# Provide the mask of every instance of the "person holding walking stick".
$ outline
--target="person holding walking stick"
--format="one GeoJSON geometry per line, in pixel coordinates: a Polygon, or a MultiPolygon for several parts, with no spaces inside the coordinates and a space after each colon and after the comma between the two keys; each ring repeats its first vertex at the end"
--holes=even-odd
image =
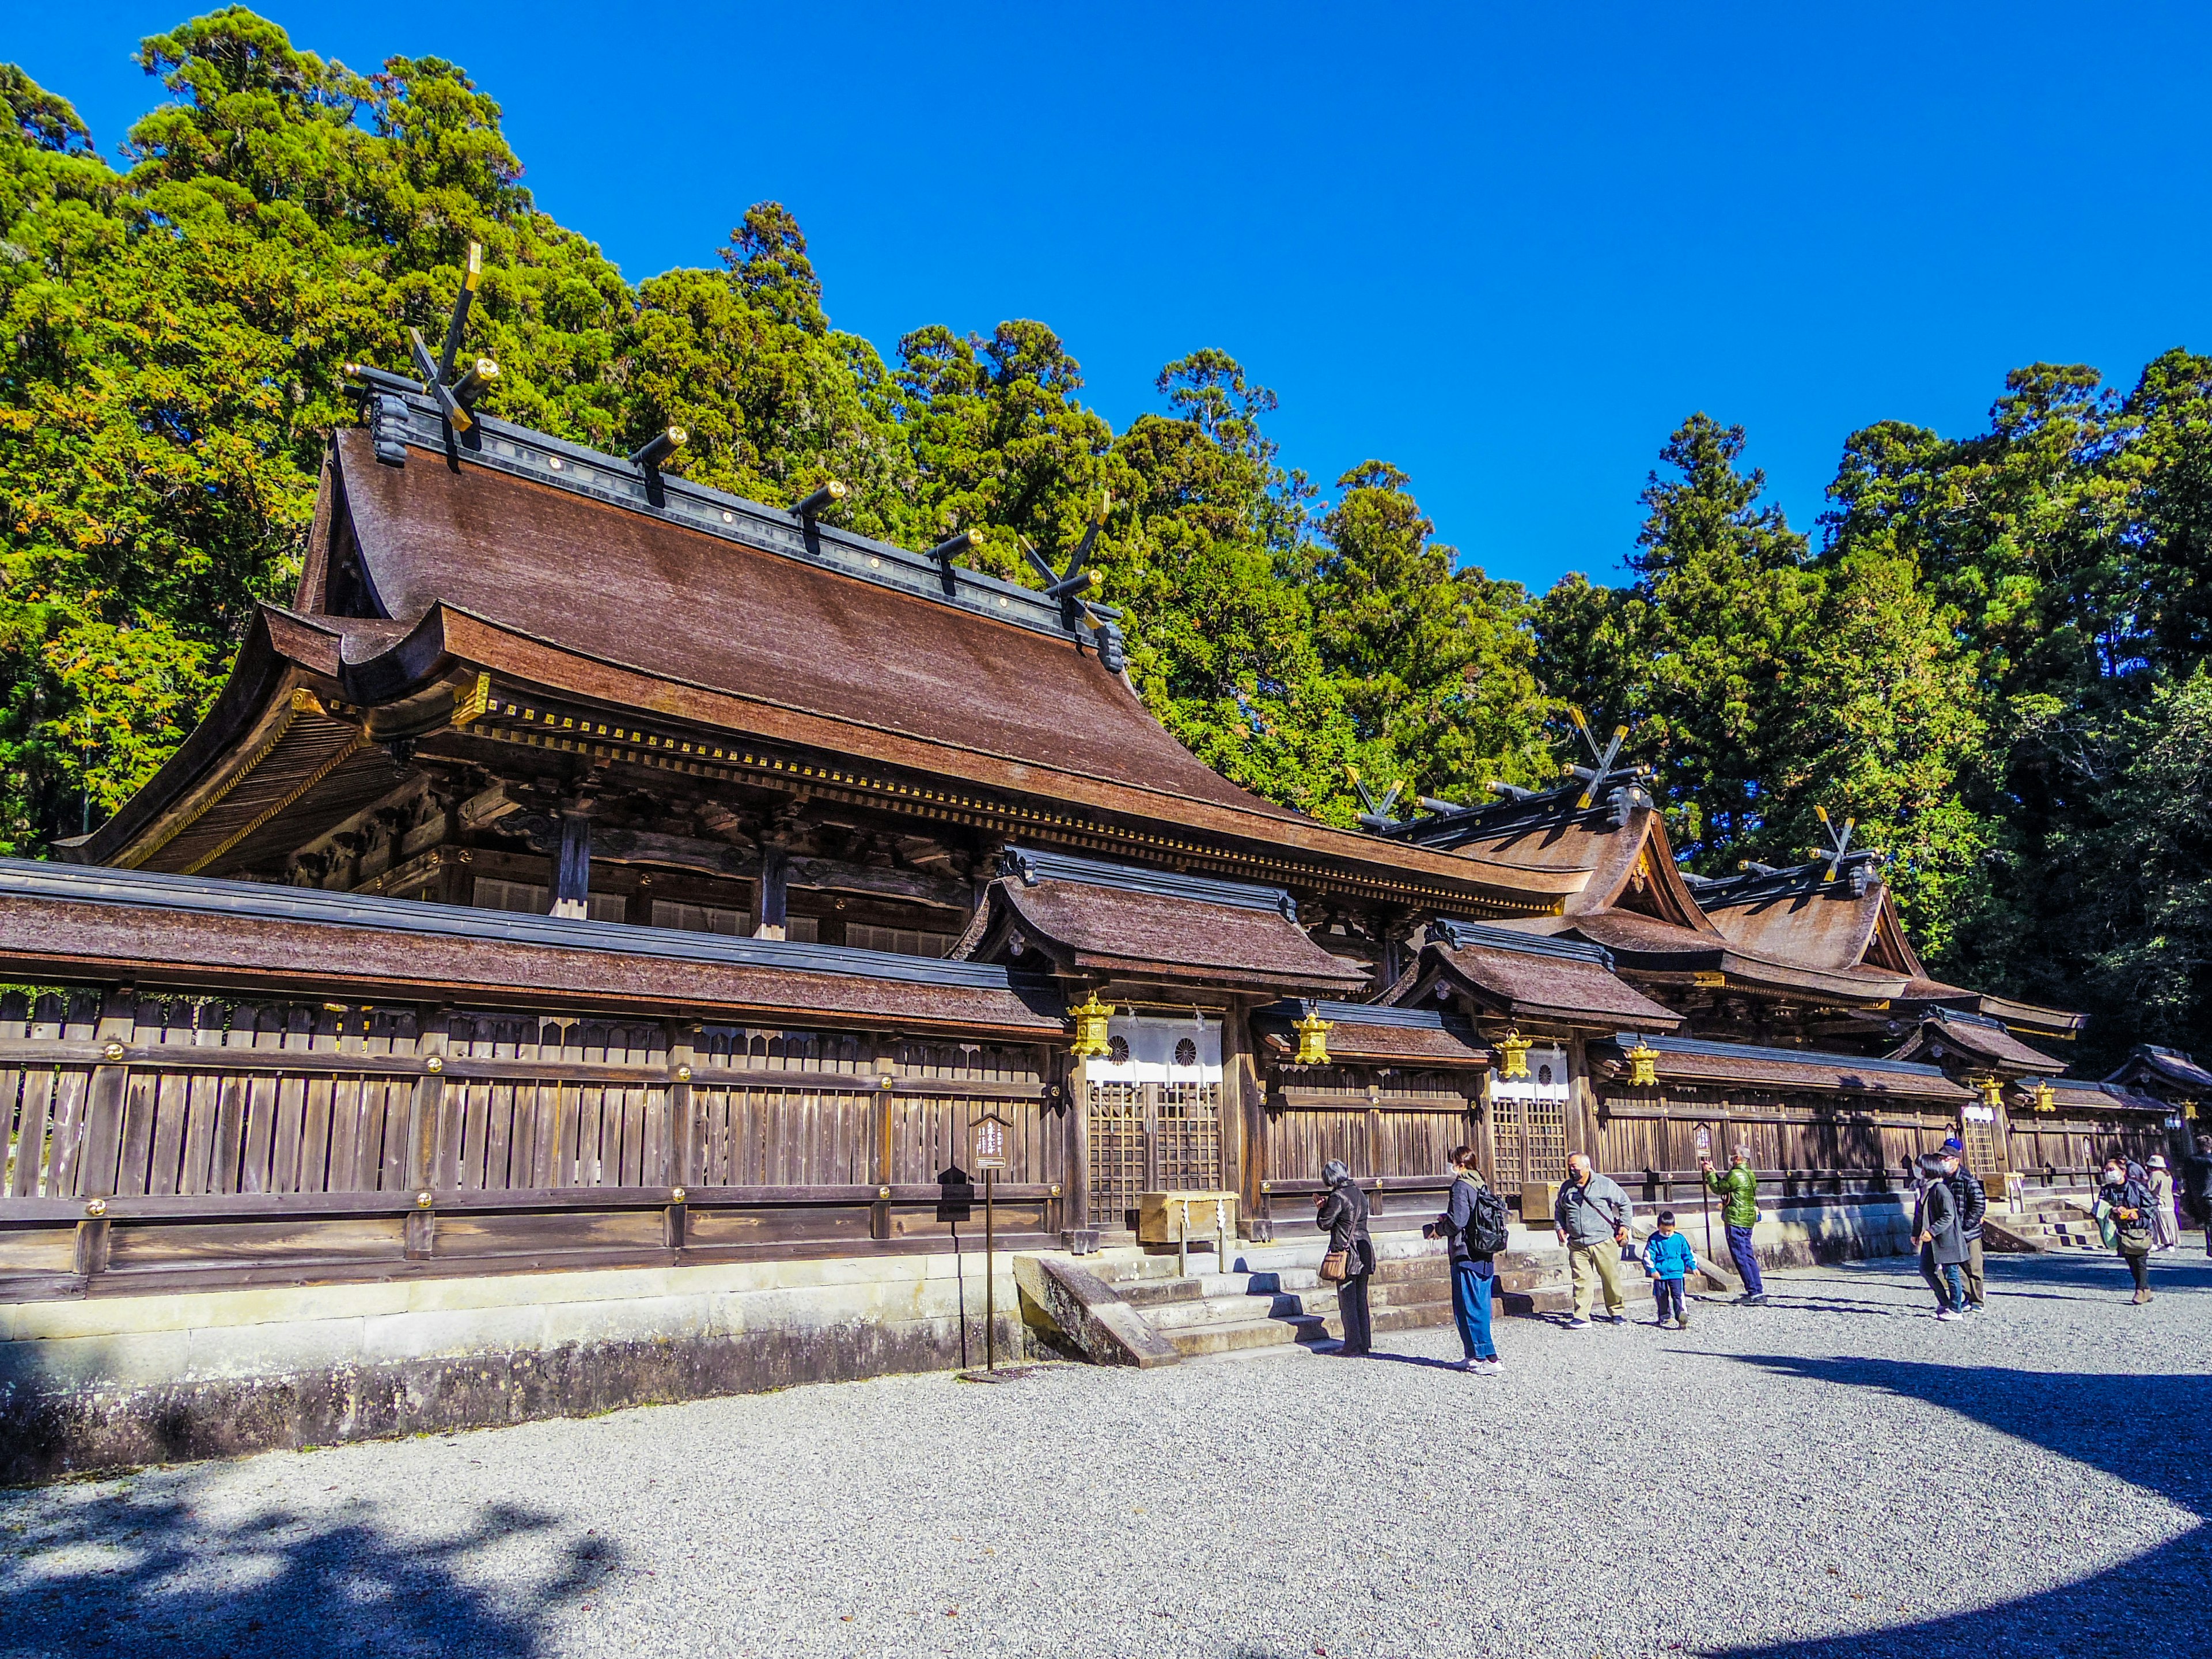
{"type": "Polygon", "coordinates": [[[1758,1182],[1748,1145],[1737,1145],[1729,1169],[1723,1174],[1717,1172],[1710,1157],[1699,1158],[1699,1172],[1708,1190],[1723,1197],[1724,1223],[1730,1254],[1746,1289],[1738,1299],[1740,1305],[1765,1306],[1763,1279],[1753,1242],[1753,1230],[1759,1218],[1758,1182]]]}

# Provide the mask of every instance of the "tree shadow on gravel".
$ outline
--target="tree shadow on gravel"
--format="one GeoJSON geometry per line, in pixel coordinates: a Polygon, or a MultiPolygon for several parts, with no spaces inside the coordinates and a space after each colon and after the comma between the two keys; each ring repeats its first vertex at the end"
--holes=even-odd
{"type": "Polygon", "coordinates": [[[569,1548],[563,1571],[528,1589],[464,1583],[459,1565],[475,1549],[559,1524],[553,1517],[505,1504],[480,1512],[471,1528],[431,1542],[393,1535],[367,1521],[266,1511],[241,1526],[219,1529],[192,1516],[189,1492],[136,1497],[125,1492],[58,1505],[10,1525],[0,1567],[0,1602],[10,1610],[0,1633],[0,1659],[153,1654],[196,1659],[263,1659],[263,1656],[440,1656],[440,1659],[534,1659],[543,1650],[541,1625],[551,1601],[600,1583],[615,1563],[613,1547],[593,1537],[569,1548]],[[55,1552],[89,1549],[96,1555],[57,1562],[55,1552]]]}
{"type": "MultiPolygon", "coordinates": [[[[1933,1404],[2151,1492],[2199,1517],[2197,1526],[2166,1545],[2050,1591],[1936,1619],[1876,1631],[1705,1652],[1771,1659],[1863,1659],[1863,1656],[2039,1656],[2121,1652],[2139,1659],[2172,1654],[2201,1655],[2212,1635],[2206,1592],[2212,1573],[2212,1438],[2203,1426],[2212,1415],[2212,1376],[2060,1373],[1896,1361],[1741,1356],[1775,1375],[1887,1393],[1933,1404]]],[[[2001,1512],[2008,1502],[2004,1468],[1947,1457],[1939,1442],[1923,1468],[1881,1475],[1882,1495],[1868,1501],[1910,1508],[1916,1483],[1924,1480],[1980,1482],[2001,1512]]],[[[2077,1522],[2082,1538],[2093,1540],[2115,1499],[2105,1496],[2084,1505],[2077,1522]]],[[[1955,1562],[1957,1581],[1971,1595],[1978,1578],[1976,1562],[1962,1545],[1955,1562]]]]}

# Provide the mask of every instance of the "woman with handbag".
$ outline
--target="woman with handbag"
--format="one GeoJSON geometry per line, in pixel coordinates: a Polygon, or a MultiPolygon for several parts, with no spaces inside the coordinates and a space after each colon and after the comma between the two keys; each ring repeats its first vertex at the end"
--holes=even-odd
{"type": "Polygon", "coordinates": [[[1342,1161],[1332,1159],[1325,1164],[1321,1175],[1327,1189],[1320,1198],[1316,1224],[1328,1232],[1328,1250],[1321,1267],[1321,1278],[1336,1284],[1344,1338],[1336,1352],[1346,1357],[1366,1356],[1371,1349],[1368,1290],[1376,1260],[1369,1229],[1370,1204],[1342,1161]]]}
{"type": "Polygon", "coordinates": [[[2115,1156],[2106,1162],[2099,1197],[2113,1229],[2116,1252],[2127,1267],[2136,1285],[2132,1302],[2139,1306],[2153,1299],[2148,1279],[2148,1261],[2154,1244],[2150,1212],[2153,1200],[2148,1184],[2138,1177],[2121,1158],[2115,1156]]]}

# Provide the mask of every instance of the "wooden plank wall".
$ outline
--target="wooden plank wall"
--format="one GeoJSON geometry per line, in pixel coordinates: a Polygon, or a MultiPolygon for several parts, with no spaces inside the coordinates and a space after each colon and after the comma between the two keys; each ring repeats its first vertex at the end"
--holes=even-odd
{"type": "Polygon", "coordinates": [[[1038,1242],[1060,1229],[1069,1135],[1057,1052],[1042,1046],[912,1040],[888,1033],[736,1027],[303,1000],[260,1001],[95,991],[0,999],[0,1108],[9,1130],[0,1204],[0,1285],[20,1296],[79,1293],[93,1277],[198,1286],[301,1277],[670,1261],[855,1249],[949,1247],[956,1219],[940,1218],[939,1174],[966,1158],[969,1122],[988,1109],[1010,1121],[1010,1166],[995,1185],[1003,1233],[1038,1242]]]}
{"type": "Polygon", "coordinates": [[[1434,1215],[1449,1183],[1449,1152],[1460,1144],[1479,1145],[1479,1111],[1461,1080],[1447,1071],[1389,1070],[1347,1064],[1276,1073],[1266,1102],[1261,1154],[1266,1217],[1281,1237],[1294,1237],[1311,1228],[1313,1201],[1323,1189],[1319,1171],[1331,1159],[1341,1161],[1369,1192],[1373,1224],[1382,1229],[1417,1226],[1434,1215]]]}

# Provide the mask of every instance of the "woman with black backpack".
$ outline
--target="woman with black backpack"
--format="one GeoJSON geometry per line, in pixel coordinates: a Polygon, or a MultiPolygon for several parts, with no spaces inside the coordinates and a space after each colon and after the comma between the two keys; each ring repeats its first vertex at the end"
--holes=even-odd
{"type": "Polygon", "coordinates": [[[1477,1156],[1473,1148],[1461,1145],[1450,1155],[1454,1177],[1444,1211],[1423,1231],[1425,1237],[1449,1240],[1455,1317],[1466,1353],[1460,1368],[1472,1374],[1494,1376],[1503,1370],[1492,1335],[1492,1297],[1495,1279],[1494,1255],[1505,1246],[1509,1218],[1504,1200],[1485,1184],[1476,1169],[1477,1156]]]}

